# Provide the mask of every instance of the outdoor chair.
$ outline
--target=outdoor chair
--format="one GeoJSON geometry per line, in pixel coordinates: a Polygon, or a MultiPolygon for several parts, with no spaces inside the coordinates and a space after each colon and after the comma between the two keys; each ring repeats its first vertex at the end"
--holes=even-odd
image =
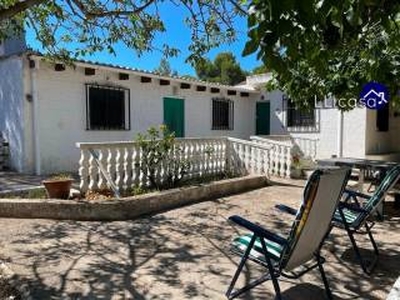
{"type": "Polygon", "coordinates": [[[389,191],[396,183],[400,178],[400,165],[398,165],[389,170],[385,177],[377,187],[372,195],[367,195],[353,191],[345,191],[345,198],[343,202],[341,202],[334,216],[333,222],[334,226],[343,229],[345,229],[349,237],[357,258],[359,261],[364,272],[370,274],[375,266],[379,257],[379,253],[377,245],[373,237],[371,230],[375,223],[372,221],[372,217],[378,209],[383,203],[385,197],[389,191]],[[357,245],[354,236],[356,234],[367,234],[374,250],[374,257],[370,263],[363,258],[357,245]]]}
{"type": "MultiPolygon", "coordinates": [[[[358,192],[350,190],[345,190],[344,195],[344,201],[341,201],[333,217],[333,225],[338,228],[346,230],[349,237],[356,256],[364,272],[370,274],[375,266],[379,256],[379,251],[376,243],[373,237],[371,230],[375,223],[372,220],[374,215],[382,204],[388,192],[396,183],[400,177],[400,165],[398,165],[389,170],[384,178],[377,187],[372,195],[368,195],[358,192]],[[362,256],[358,247],[354,235],[356,234],[364,234],[368,235],[374,251],[374,256],[371,262],[366,261],[362,256]]],[[[296,210],[284,205],[277,205],[276,207],[283,211],[287,212],[291,214],[297,214],[296,210]]]]}
{"type": "Polygon", "coordinates": [[[242,256],[240,263],[233,277],[230,285],[226,293],[227,299],[232,299],[268,280],[272,280],[277,299],[282,299],[278,279],[279,275],[293,279],[298,278],[318,266],[328,298],[333,299],[323,268],[324,258],[319,254],[324,241],[332,227],[331,223],[333,215],[343,192],[350,174],[350,169],[330,168],[318,169],[313,172],[308,180],[303,193],[303,201],[292,225],[289,235],[285,238],[247,220],[239,216],[230,216],[230,221],[246,229],[252,233],[238,237],[233,241],[231,251],[242,256]],[[250,260],[267,268],[267,272],[240,289],[234,290],[236,282],[247,260],[250,260]]]}

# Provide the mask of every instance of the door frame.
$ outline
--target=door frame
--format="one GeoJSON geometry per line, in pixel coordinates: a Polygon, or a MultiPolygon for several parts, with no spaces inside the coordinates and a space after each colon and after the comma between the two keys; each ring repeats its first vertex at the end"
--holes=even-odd
{"type": "Polygon", "coordinates": [[[267,135],[270,135],[271,131],[271,101],[267,100],[263,100],[265,101],[256,101],[255,110],[255,135],[257,135],[257,104],[260,103],[268,103],[269,105],[269,134],[267,135]]]}
{"type": "Polygon", "coordinates": [[[180,100],[184,101],[183,102],[183,136],[182,138],[186,137],[186,102],[185,104],[186,100],[185,97],[183,97],[175,95],[164,95],[166,96],[162,96],[162,105],[163,103],[162,110],[162,122],[161,122],[164,126],[165,122],[165,118],[164,113],[165,113],[164,108],[164,99],[166,98],[170,98],[180,100]]]}

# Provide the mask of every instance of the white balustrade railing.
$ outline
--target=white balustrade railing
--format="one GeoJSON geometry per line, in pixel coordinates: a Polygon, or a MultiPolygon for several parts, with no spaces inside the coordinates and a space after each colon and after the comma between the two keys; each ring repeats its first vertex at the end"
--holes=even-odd
{"type": "Polygon", "coordinates": [[[281,136],[271,136],[271,139],[267,136],[253,136],[249,139],[254,142],[266,145],[275,146],[290,145],[290,147],[297,145],[303,154],[305,158],[309,158],[315,161],[317,157],[318,146],[319,140],[310,138],[298,137],[292,137],[288,135],[283,135],[281,136]]]}
{"type": "MultiPolygon", "coordinates": [[[[285,142],[279,142],[273,147],[265,145],[258,141],[249,141],[238,139],[221,137],[219,138],[193,138],[177,139],[176,144],[181,150],[178,158],[190,162],[186,178],[196,178],[222,174],[228,172],[235,175],[258,174],[272,175],[284,177],[289,177],[291,164],[290,149],[285,142]]],[[[149,185],[147,174],[140,169],[141,159],[143,154],[137,142],[104,142],[92,143],[76,143],[81,153],[79,173],[80,177],[80,191],[95,190],[106,188],[110,185],[108,181],[112,180],[113,185],[120,191],[130,189],[134,187],[149,185]]],[[[167,170],[163,164],[156,172],[156,178],[163,182],[167,170]]]]}
{"type": "Polygon", "coordinates": [[[311,158],[314,162],[316,160],[317,156],[319,140],[317,139],[298,137],[293,137],[293,141],[295,145],[298,145],[300,149],[303,153],[305,157],[311,158]]]}

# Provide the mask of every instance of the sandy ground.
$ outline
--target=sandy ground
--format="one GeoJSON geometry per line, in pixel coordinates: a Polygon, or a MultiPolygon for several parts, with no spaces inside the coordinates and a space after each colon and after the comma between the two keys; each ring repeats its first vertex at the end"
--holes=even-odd
{"type": "MultiPolygon", "coordinates": [[[[241,231],[227,222],[227,218],[234,214],[241,215],[285,236],[290,228],[292,217],[281,213],[272,207],[280,202],[298,208],[302,187],[297,185],[268,187],[243,194],[201,203],[133,221],[121,222],[83,222],[40,220],[0,219],[0,256],[16,274],[20,282],[28,285],[33,299],[226,299],[224,294],[240,258],[229,252],[229,242],[241,231]]],[[[337,230],[333,231],[323,250],[323,255],[328,259],[325,268],[335,299],[385,299],[395,281],[400,274],[400,212],[390,208],[391,204],[387,203],[388,216],[384,222],[377,223],[373,230],[381,251],[380,261],[372,276],[365,275],[354,259],[352,250],[344,232],[337,230]]],[[[324,290],[318,271],[314,270],[299,280],[280,280],[284,299],[324,299],[324,290]]],[[[240,297],[243,299],[274,299],[272,282],[267,282],[240,297]]],[[[244,275],[240,278],[239,285],[258,275],[260,268],[250,263],[244,275]]],[[[363,236],[358,236],[363,248],[370,249],[363,236]]]]}

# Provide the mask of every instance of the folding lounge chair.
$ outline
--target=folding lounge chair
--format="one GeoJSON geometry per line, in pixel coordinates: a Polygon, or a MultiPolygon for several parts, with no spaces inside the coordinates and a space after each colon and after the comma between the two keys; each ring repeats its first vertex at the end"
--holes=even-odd
{"type": "Polygon", "coordinates": [[[232,216],[228,219],[252,232],[237,238],[232,242],[232,251],[242,256],[240,263],[233,277],[230,285],[226,293],[227,299],[233,299],[248,290],[268,280],[272,280],[277,299],[282,299],[278,279],[280,275],[290,278],[298,278],[314,268],[319,268],[328,298],[333,299],[323,268],[324,259],[320,254],[320,250],[326,237],[332,228],[331,223],[333,215],[343,192],[350,174],[350,169],[326,168],[314,171],[310,177],[304,189],[303,202],[293,223],[289,236],[284,238],[238,216],[232,216]],[[262,265],[268,269],[267,273],[238,290],[234,290],[236,282],[245,264],[248,259],[262,265]],[[303,270],[295,272],[299,266],[304,266],[303,270]],[[315,258],[315,263],[305,265],[315,258]]]}
{"type": "MultiPolygon", "coordinates": [[[[350,190],[345,190],[344,197],[344,201],[340,203],[335,213],[333,220],[333,225],[338,228],[345,229],[349,237],[356,255],[364,272],[370,274],[375,266],[379,256],[379,251],[376,243],[373,237],[371,230],[374,225],[373,221],[370,220],[384,200],[386,195],[400,178],[400,165],[398,165],[389,170],[385,177],[378,186],[372,195],[367,195],[350,190]],[[366,234],[368,235],[374,251],[374,259],[370,262],[366,261],[362,256],[354,238],[354,234],[366,234]]],[[[296,214],[297,211],[284,205],[277,205],[277,208],[291,214],[296,214]]]]}
{"type": "Polygon", "coordinates": [[[372,234],[371,230],[374,224],[371,218],[377,210],[384,200],[388,192],[396,183],[400,178],[400,165],[398,165],[389,170],[385,177],[377,187],[372,195],[367,195],[353,191],[345,191],[345,200],[339,204],[339,206],[334,216],[333,221],[333,226],[346,230],[351,242],[356,255],[364,272],[370,274],[375,266],[379,256],[378,248],[372,234]],[[368,234],[371,243],[374,251],[374,257],[372,261],[368,263],[361,255],[353,234],[368,234]],[[361,229],[365,227],[365,231],[361,229]]]}

